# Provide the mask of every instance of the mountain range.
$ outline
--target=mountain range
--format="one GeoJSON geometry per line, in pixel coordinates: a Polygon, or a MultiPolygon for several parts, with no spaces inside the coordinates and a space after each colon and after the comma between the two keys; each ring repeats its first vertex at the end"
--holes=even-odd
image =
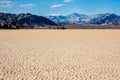
{"type": "Polygon", "coordinates": [[[0,13],[0,28],[38,28],[46,26],[51,26],[58,25],[56,24],[52,21],[42,16],[33,15],[29,13],[23,14],[25,13],[18,14],[4,13],[0,13]]]}
{"type": "MultiPolygon", "coordinates": [[[[111,25],[109,26],[114,25],[120,25],[120,16],[115,14],[109,13],[101,14],[91,15],[87,15],[75,13],[70,14],[66,16],[59,15],[55,16],[41,16],[35,15],[28,13],[24,14],[26,13],[17,14],[5,13],[0,13],[0,28],[5,28],[9,29],[9,28],[11,29],[16,28],[14,29],[18,28],[22,29],[41,28],[53,28],[62,29],[66,28],[65,25],[74,25],[74,26],[76,25],[81,26],[79,25],[84,25],[88,27],[92,25],[93,27],[93,25],[97,26],[96,25],[100,26],[111,25]]],[[[74,28],[73,26],[72,28],[74,28]]]]}
{"type": "Polygon", "coordinates": [[[57,24],[60,24],[58,25],[63,24],[75,24],[90,25],[120,25],[120,16],[112,13],[99,14],[93,15],[87,15],[75,13],[71,13],[73,14],[70,14],[66,16],[59,15],[55,16],[49,15],[51,16],[47,16],[47,18],[48,18],[57,24]]]}

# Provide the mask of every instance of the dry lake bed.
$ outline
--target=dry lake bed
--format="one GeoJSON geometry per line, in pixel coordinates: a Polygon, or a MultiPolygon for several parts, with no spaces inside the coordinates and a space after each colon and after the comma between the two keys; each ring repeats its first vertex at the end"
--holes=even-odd
{"type": "Polygon", "coordinates": [[[0,80],[120,80],[120,30],[0,30],[0,80]]]}

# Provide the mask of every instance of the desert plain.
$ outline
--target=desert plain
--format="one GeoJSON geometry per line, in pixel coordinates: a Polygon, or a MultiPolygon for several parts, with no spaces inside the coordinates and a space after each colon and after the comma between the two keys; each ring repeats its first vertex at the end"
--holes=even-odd
{"type": "Polygon", "coordinates": [[[100,29],[102,30],[0,30],[0,80],[120,80],[120,30],[104,30],[100,29]]]}

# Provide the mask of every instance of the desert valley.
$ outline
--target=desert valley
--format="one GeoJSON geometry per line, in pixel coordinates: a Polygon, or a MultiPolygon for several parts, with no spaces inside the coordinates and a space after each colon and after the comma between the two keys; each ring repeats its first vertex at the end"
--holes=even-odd
{"type": "Polygon", "coordinates": [[[0,30],[0,80],[120,80],[120,34],[119,36],[120,30],[96,30],[92,29],[94,30],[0,30]]]}

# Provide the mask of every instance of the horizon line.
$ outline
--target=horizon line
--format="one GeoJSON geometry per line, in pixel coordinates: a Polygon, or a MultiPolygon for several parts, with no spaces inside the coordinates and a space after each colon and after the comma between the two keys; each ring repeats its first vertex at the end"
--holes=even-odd
{"type": "Polygon", "coordinates": [[[35,13],[26,12],[22,13],[24,12],[18,13],[6,12],[0,12],[0,13],[13,14],[17,14],[15,15],[22,14],[30,14],[40,16],[66,16],[71,14],[75,14],[88,15],[88,16],[92,15],[105,14],[114,14],[120,16],[120,14],[107,12],[106,13],[102,13],[90,14],[79,13],[75,12],[69,13],[66,15],[59,14],[53,15],[52,14],[46,15],[35,14],[35,13]]]}

